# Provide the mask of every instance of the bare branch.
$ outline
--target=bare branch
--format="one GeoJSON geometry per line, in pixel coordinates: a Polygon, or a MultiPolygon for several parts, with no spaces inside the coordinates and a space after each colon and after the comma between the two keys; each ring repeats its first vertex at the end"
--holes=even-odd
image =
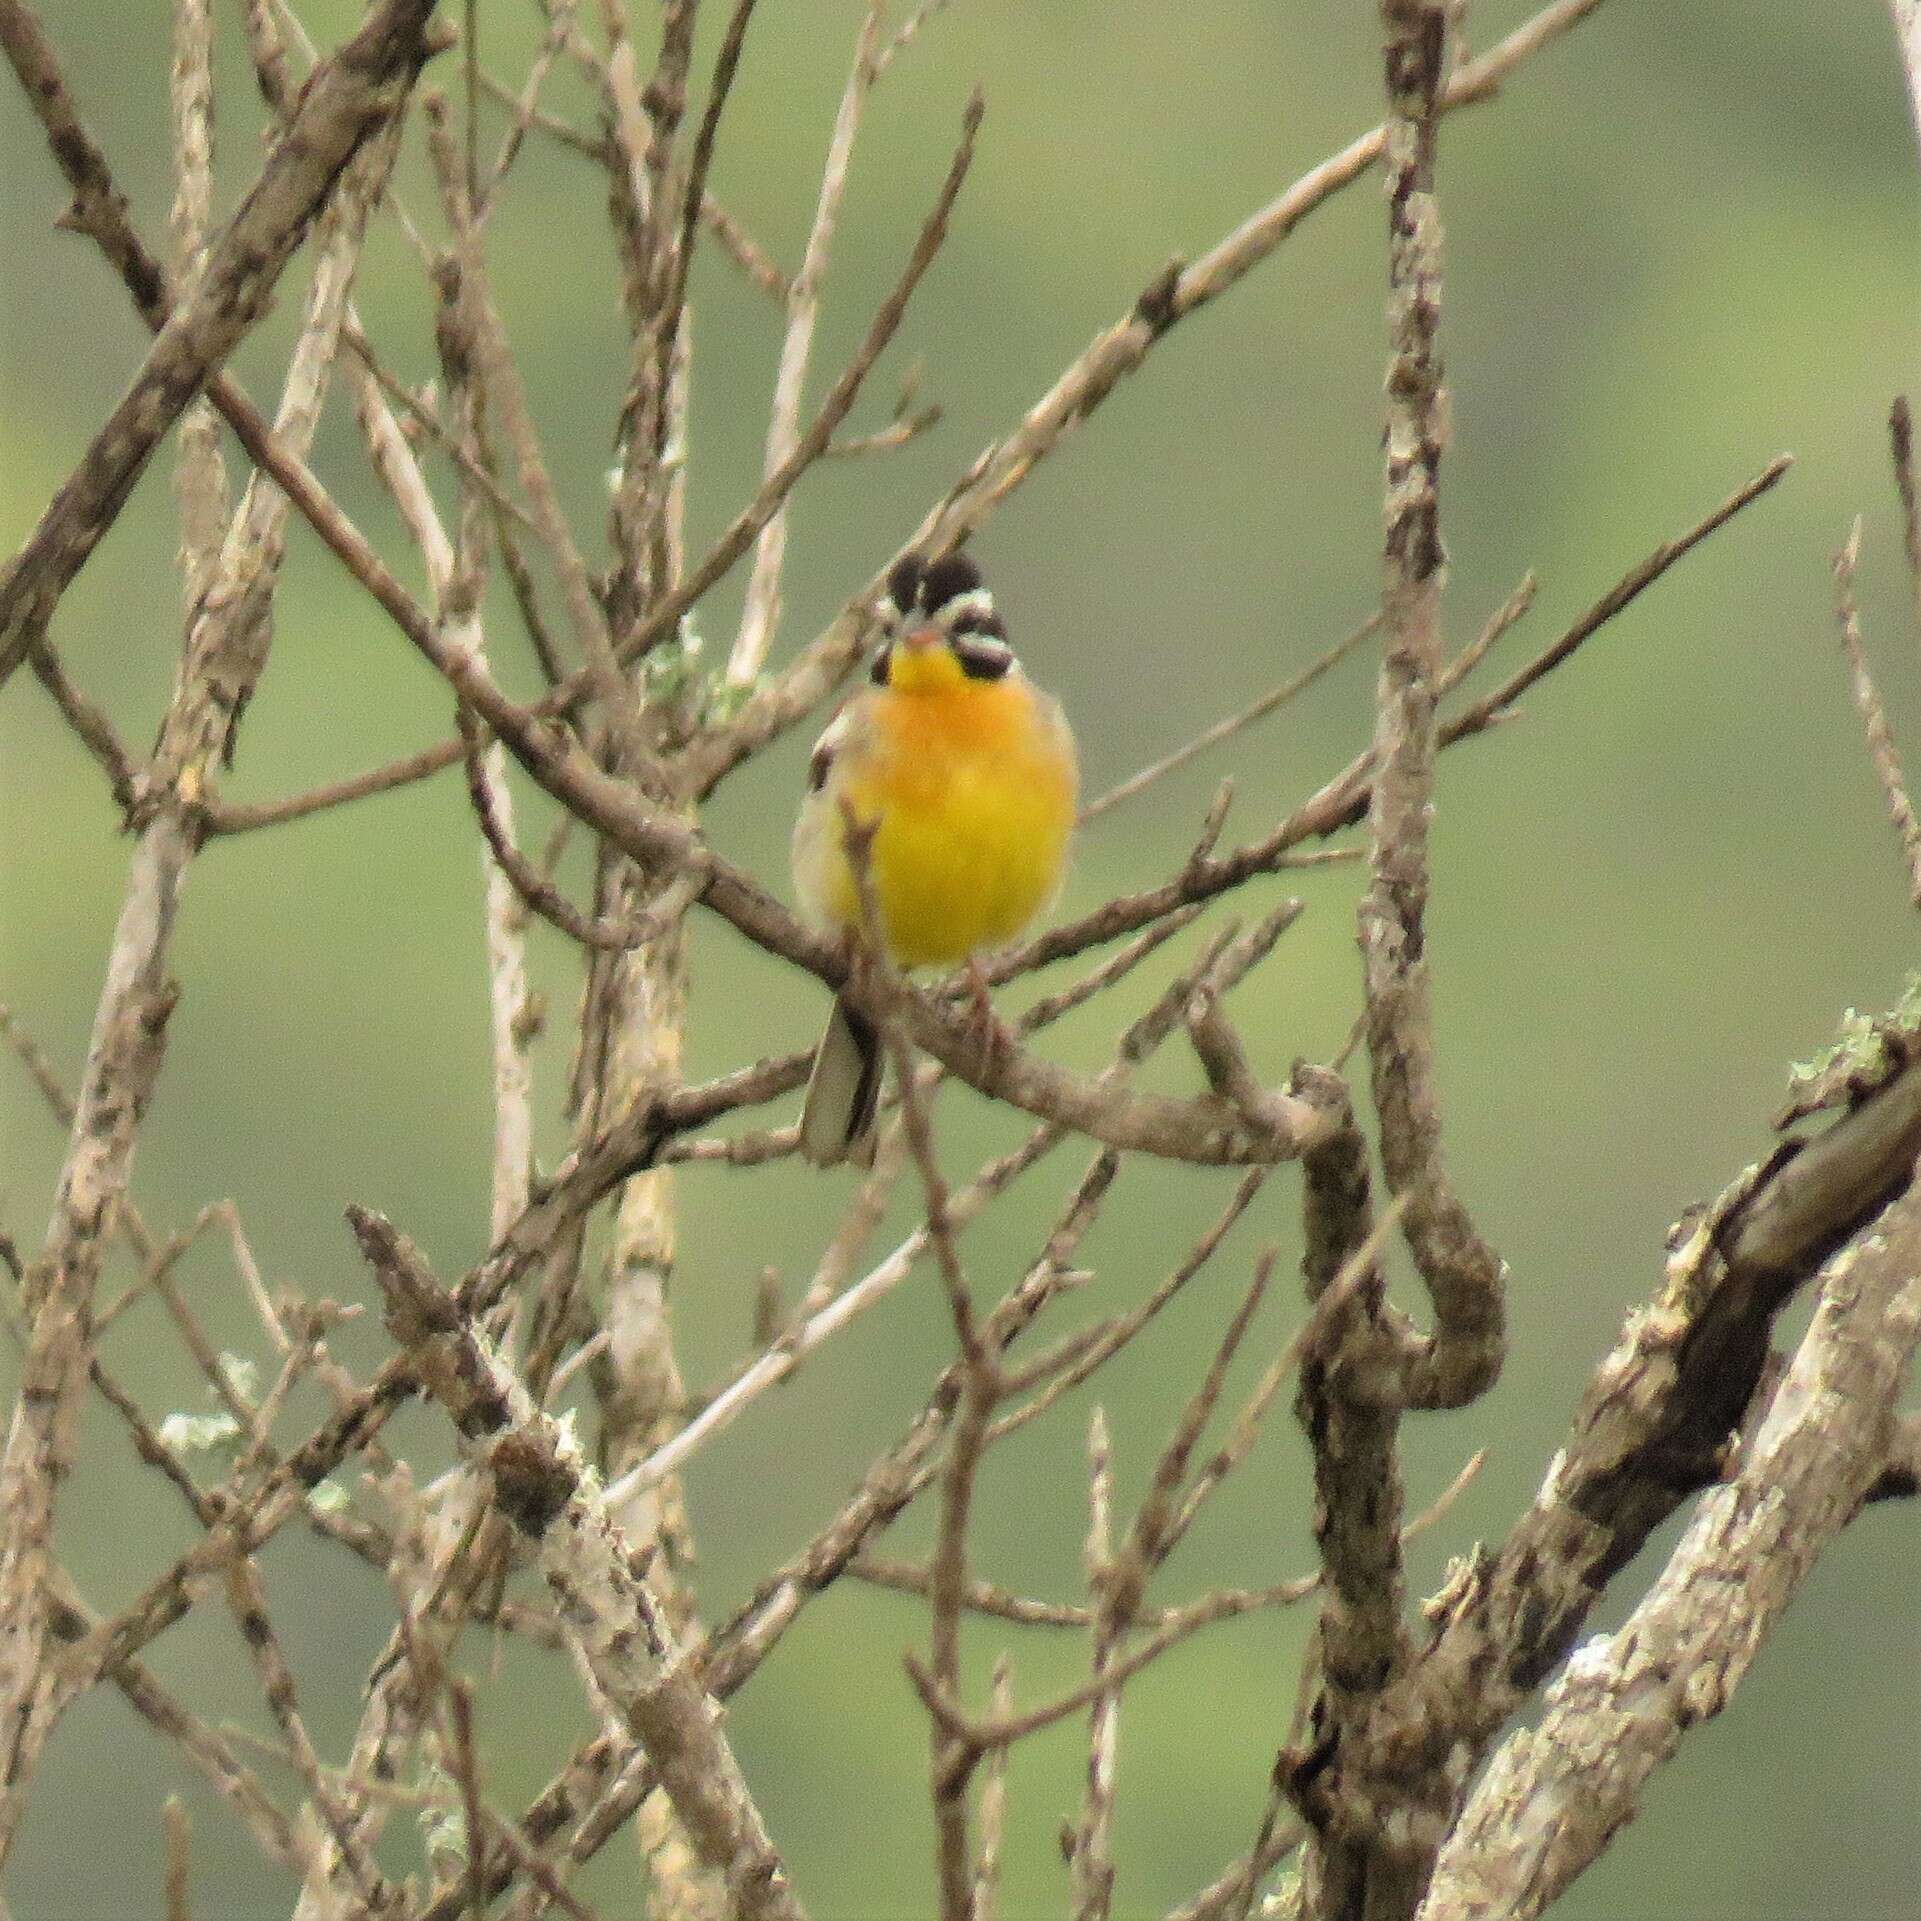
{"type": "Polygon", "coordinates": [[[191,1921],[190,1891],[191,1847],[191,1824],[184,1805],[177,1795],[169,1795],[163,1809],[166,1832],[165,1912],[168,1921],[191,1921]]]}
{"type": "MultiPolygon", "coordinates": [[[[212,221],[213,191],[214,99],[212,68],[213,21],[210,0],[175,0],[172,93],[174,128],[175,190],[171,233],[176,278],[183,292],[190,293],[199,280],[212,221]]],[[[191,620],[196,600],[211,587],[228,510],[227,485],[216,420],[205,398],[194,400],[182,414],[177,441],[175,488],[181,527],[183,613],[191,620]]]]}
{"type": "MultiPolygon", "coordinates": [[[[1223,293],[1278,247],[1304,218],[1380,162],[1385,129],[1377,127],[1351,143],[1253,215],[1190,266],[1175,262],[1142,291],[1123,318],[1108,328],[1068,367],[1010,434],[983,452],[906,542],[901,552],[938,553],[979,531],[999,505],[1134,371],[1175,324],[1223,293]]],[[[809,712],[858,660],[868,639],[891,557],[829,627],[747,704],[731,724],[694,748],[690,772],[695,789],[703,794],[736,765],[809,712]]],[[[1481,57],[1455,71],[1441,103],[1444,109],[1488,100],[1516,67],[1596,11],[1602,0],[1557,0],[1481,57]]]]}
{"type": "MultiPolygon", "coordinates": [[[[824,454],[872,370],[898,330],[912,296],[945,241],[952,210],[971,165],[985,104],[977,93],[963,113],[961,138],[933,206],[895,285],[878,310],[863,341],[793,449],[680,584],[655,607],[632,633],[622,636],[620,652],[624,662],[638,658],[670,632],[688,609],[725,575],[774,516],[805,472],[824,454]]],[[[686,778],[694,793],[705,792],[704,765],[697,757],[687,763],[686,778]]]]}
{"type": "MultiPolygon", "coordinates": [[[[970,1921],[996,1921],[1005,1828],[1007,1751],[1002,1749],[987,1757],[979,1802],[980,1840],[969,1904],[970,1921]]],[[[1011,1666],[1004,1655],[996,1660],[992,1678],[991,1702],[996,1713],[1006,1713],[1011,1707],[1011,1666]]]]}
{"type": "MultiPolygon", "coordinates": [[[[274,147],[259,177],[230,222],[210,245],[196,287],[162,328],[128,391],[99,430],[83,460],[49,504],[33,534],[0,574],[0,682],[4,682],[45,628],[59,597],[116,516],[163,434],[264,311],[273,285],[348,163],[375,131],[392,121],[435,43],[429,24],[436,0],[382,0],[357,34],[311,76],[288,132],[274,147]]],[[[18,70],[52,60],[23,0],[0,4],[0,40],[18,70]]]]}
{"type": "Polygon", "coordinates": [[[1435,135],[1444,77],[1448,10],[1442,0],[1382,0],[1389,115],[1385,148],[1390,218],[1384,575],[1385,645],[1378,692],[1370,823],[1374,880],[1360,911],[1368,1043],[1383,1165],[1391,1191],[1408,1196],[1404,1234],[1436,1309],[1433,1341],[1412,1398],[1431,1405],[1459,1405],[1484,1391],[1499,1371],[1503,1345],[1503,1263],[1478,1232],[1454,1190],[1442,1159],[1426,928],[1437,683],[1442,670],[1440,609],[1445,557],[1439,523],[1439,471],[1448,431],[1438,343],[1442,234],[1433,190],[1435,135]]]}
{"type": "Polygon", "coordinates": [[[87,751],[106,774],[112,797],[124,811],[133,805],[138,792],[139,772],[103,709],[93,702],[69,677],[52,642],[42,639],[29,650],[29,662],[36,676],[87,751]]]}
{"type": "Polygon", "coordinates": [[[1854,702],[1862,722],[1871,761],[1883,787],[1888,814],[1899,841],[1910,880],[1910,898],[1921,908],[1921,828],[1907,790],[1900,760],[1863,644],[1854,592],[1854,576],[1860,548],[1862,521],[1857,515],[1846,542],[1834,557],[1835,609],[1854,702]]]}
{"type": "Polygon", "coordinates": [[[258,1574],[244,1554],[233,1552],[224,1571],[227,1601],[259,1676],[272,1718],[280,1729],[309,1796],[342,1854],[360,1899],[376,1914],[391,1904],[392,1892],[353,1830],[351,1814],[326,1776],[299,1711],[292,1671],[269,1618],[258,1574]]]}
{"type": "Polygon", "coordinates": [[[1587,610],[1556,641],[1496,689],[1460,710],[1441,726],[1438,743],[1444,748],[1485,728],[1543,676],[1565,660],[1598,629],[1610,621],[1681,558],[1780,481],[1793,465],[1793,456],[1782,453],[1687,531],[1655,549],[1587,610]]]}
{"type": "Polygon", "coordinates": [[[1618,1632],[1576,1651],[1554,1684],[1538,1728],[1509,1737],[1451,1833],[1420,1911],[1421,1921],[1529,1921],[1553,1903],[1633,1816],[1642,1788],[1688,1732],[1726,1707],[1816,1561],[1850,1521],[1882,1470],[1895,1406],[1921,1333],[1921,1197],[1912,1186],[1882,1217],[1829,1263],[1814,1321],[1748,1446],[1738,1475],[1708,1493],[1661,1575],[1618,1632]]]}
{"type": "Polygon", "coordinates": [[[1903,524],[1903,545],[1915,609],[1917,630],[1921,632],[1921,497],[1918,493],[1914,456],[1912,415],[1906,395],[1897,395],[1891,404],[1889,418],[1890,448],[1903,524]]]}
{"type": "Polygon", "coordinates": [[[1423,1660],[1378,1700],[1365,1739],[1343,1757],[1344,1789],[1358,1817],[1396,1807],[1411,1862],[1438,1851],[1452,1822],[1458,1788],[1516,1710],[1569,1648],[1608,1581],[1692,1491],[1725,1475],[1730,1444],[1762,1376],[1775,1317],[1820,1264],[1908,1188],[1921,1146],[1921,1066],[1908,1066],[1811,1141],[1788,1143],[1673,1230],[1665,1283],[1651,1305],[1631,1316],[1613,1352],[1598,1367],[1536,1499],[1492,1554],[1462,1567],[1423,1660]],[[1410,1796],[1412,1756],[1434,1770],[1425,1790],[1410,1796]]]}
{"type": "Polygon", "coordinates": [[[350,1221],[389,1302],[389,1327],[492,1476],[494,1501],[536,1553],[594,1680],[649,1754],[703,1862],[721,1874],[743,1921],[804,1921],[804,1915],[738,1769],[713,1703],[693,1674],[653,1595],[639,1577],[570,1437],[540,1410],[474,1331],[458,1302],[435,1282],[414,1248],[383,1221],[355,1208],[350,1221]]]}
{"type": "Polygon", "coordinates": [[[459,285],[447,307],[462,331],[462,349],[486,401],[503,422],[535,524],[555,564],[562,587],[562,596],[590,684],[602,703],[605,719],[631,747],[635,772],[650,764],[632,724],[632,697],[615,664],[612,639],[583,558],[562,513],[536,427],[522,374],[515,360],[490,289],[480,232],[463,186],[442,103],[428,101],[428,124],[444,205],[455,236],[459,285]]]}
{"type": "MultiPolygon", "coordinates": [[[[498,743],[486,744],[479,725],[463,707],[457,715],[465,745],[468,796],[493,859],[492,869],[531,910],[584,947],[616,953],[637,948],[656,938],[670,917],[654,913],[625,916],[591,916],[578,909],[513,843],[511,820],[505,817],[508,799],[503,766],[496,763],[490,772],[490,757],[501,755],[498,743]]],[[[691,874],[681,876],[679,904],[683,910],[697,882],[691,874]]]]}
{"type": "Polygon", "coordinates": [[[1299,696],[1379,629],[1379,613],[1369,616],[1314,662],[1239,712],[1216,722],[1180,747],[1112,787],[1082,808],[1078,822],[1083,828],[1120,803],[1133,798],[1173,771],[1299,696]]]}
{"type": "MultiPolygon", "coordinates": [[[[810,463],[809,444],[819,434],[824,449],[901,316],[907,296],[927,264],[958,182],[953,175],[904,279],[791,461],[739,516],[681,587],[621,644],[624,660],[645,652],[734,564],[810,463]]],[[[805,715],[857,660],[870,631],[871,609],[885,581],[883,567],[842,614],[774,683],[751,698],[736,720],[692,743],[683,759],[693,791],[703,794],[736,765],[805,715]]],[[[1004,444],[1009,469],[998,493],[977,499],[970,523],[975,528],[1060,438],[1066,427],[1092,410],[1164,332],[1135,312],[1090,348],[1029,416],[1020,434],[1004,444]],[[1118,335],[1129,335],[1133,357],[1125,366],[1108,347],[1118,335]]],[[[1182,275],[1184,313],[1232,285],[1332,194],[1360,177],[1380,158],[1382,134],[1378,128],[1295,185],[1182,275]]],[[[416,645],[424,621],[404,590],[309,475],[291,475],[273,467],[324,540],[416,645]]],[[[1480,59],[1456,71],[1443,105],[1471,104],[1490,98],[1509,72],[1597,9],[1602,0],[1558,0],[1480,59]]],[[[460,759],[460,743],[450,740],[383,771],[279,812],[267,807],[234,811],[235,828],[262,825],[429,774],[460,759]]],[[[272,466],[274,453],[249,436],[242,402],[216,385],[213,395],[255,457],[272,466]]],[[[573,679],[557,687],[537,711],[559,713],[579,699],[583,688],[573,679]]],[[[924,548],[940,524],[938,514],[924,521],[908,549],[924,548]]],[[[123,224],[101,241],[117,259],[130,241],[123,224]]],[[[1273,871],[1285,849],[1265,851],[1253,871],[1273,871]]],[[[1366,810],[1364,779],[1352,817],[1366,810]]],[[[1192,895],[1201,899],[1237,878],[1192,895]]],[[[970,479],[950,499],[969,493],[970,479]]],[[[973,472],[987,472],[986,456],[973,472]]]]}
{"type": "MultiPolygon", "coordinates": [[[[136,1712],[179,1750],[224,1799],[266,1858],[294,1872],[301,1872],[306,1852],[289,1820],[266,1792],[254,1772],[236,1755],[228,1737],[199,1718],[138,1661],[128,1660],[113,1668],[108,1677],[136,1712]]],[[[77,1641],[98,1623],[61,1580],[53,1602],[55,1634],[65,1642],[77,1641]]]]}
{"type": "MultiPolygon", "coordinates": [[[[170,323],[174,311],[166,276],[131,227],[126,203],[101,152],[84,125],[39,22],[21,0],[0,0],[0,43],[46,133],[52,153],[75,194],[64,223],[92,237],[123,279],[145,323],[157,332],[170,323]]],[[[206,384],[207,395],[229,423],[256,466],[270,474],[327,545],[405,632],[426,625],[426,617],[301,459],[280,444],[268,422],[229,375],[215,371],[206,384]]],[[[455,740],[440,765],[451,765],[461,752],[455,740]]]]}
{"type": "Polygon", "coordinates": [[[1889,0],[1912,114],[1916,122],[1917,130],[1921,132],[1921,0],[1889,0]]]}
{"type": "MultiPolygon", "coordinates": [[[[0,1477],[0,1506],[12,1522],[0,1562],[0,1700],[13,1787],[0,1795],[0,1856],[11,1839],[34,1754],[67,1697],[44,1670],[44,1566],[55,1484],[72,1445],[72,1422],[89,1355],[92,1297],[101,1259],[101,1236],[128,1184],[139,1120],[159,1073],[166,1015],[178,991],[164,978],[173,918],[184,873],[199,845],[199,804],[266,662],[271,602],[284,535],[286,500],[256,476],[222,541],[211,581],[193,606],[174,697],[161,726],[151,783],[142,797],[142,826],[102,993],[58,1205],[36,1272],[33,1331],[0,1477]]],[[[274,430],[300,452],[314,433],[371,198],[378,192],[397,145],[391,125],[351,156],[333,208],[274,430]]]]}
{"type": "MultiPolygon", "coordinates": [[[[1257,876],[1282,870],[1305,841],[1331,836],[1367,817],[1372,793],[1372,751],[1363,752],[1260,839],[1218,856],[1208,853],[1189,862],[1175,879],[1132,895],[1118,897],[1075,922],[1058,925],[999,958],[988,971],[991,981],[1004,980],[1140,928],[1184,905],[1215,898],[1257,876]]],[[[1663,545],[1633,569],[1553,643],[1491,693],[1440,726],[1436,742],[1442,749],[1485,730],[1542,676],[1560,664],[1693,546],[1777,482],[1793,462],[1782,455],[1687,533],[1663,545]]],[[[1442,675],[1445,685],[1455,684],[1480,643],[1476,641],[1442,675]]]]}
{"type": "MultiPolygon", "coordinates": [[[[1068,1861],[1075,1921],[1103,1921],[1111,1911],[1115,1873],[1112,1850],[1120,1698],[1117,1691],[1098,1694],[1089,1710],[1088,1751],[1082,1808],[1068,1861]]],[[[1112,1450],[1104,1412],[1097,1404],[1089,1422],[1089,1528],[1083,1558],[1091,1602],[1092,1672],[1098,1680],[1111,1668],[1131,1612],[1132,1598],[1119,1592],[1112,1536],[1112,1450]]],[[[1003,1720],[1012,1710],[1011,1697],[994,1701],[992,1710],[1003,1720]]]]}
{"type": "Polygon", "coordinates": [[[216,803],[209,816],[209,830],[216,834],[242,833],[285,823],[413,783],[463,761],[465,740],[459,734],[401,759],[304,793],[265,803],[216,803]]]}
{"type": "Polygon", "coordinates": [[[1239,1220],[1268,1178],[1268,1170],[1256,1168],[1243,1177],[1222,1212],[1168,1274],[1135,1308],[1101,1326],[1064,1367],[1049,1358],[1011,1379],[1016,1390],[1044,1372],[1045,1384],[1034,1399],[998,1418],[990,1438],[996,1442],[1035,1419],[1068,1392],[1085,1381],[1123,1347],[1133,1340],[1211,1259],[1233,1225],[1239,1220]]]}
{"type": "MultiPolygon", "coordinates": [[[[799,434],[800,409],[836,221],[846,186],[863,104],[878,73],[879,36],[884,16],[884,0],[870,0],[858,35],[852,65],[837,112],[806,247],[788,297],[788,320],[780,355],[763,462],[763,483],[772,477],[792,453],[799,434]]],[[[740,626],[726,666],[726,682],[737,688],[752,687],[765,662],[781,612],[780,586],[786,546],[787,510],[783,503],[759,534],[740,626]]]]}

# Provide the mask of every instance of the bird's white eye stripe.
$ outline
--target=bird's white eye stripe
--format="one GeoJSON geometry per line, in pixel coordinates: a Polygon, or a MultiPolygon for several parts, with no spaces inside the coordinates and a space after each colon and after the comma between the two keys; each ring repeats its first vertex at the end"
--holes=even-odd
{"type": "Polygon", "coordinates": [[[938,610],[943,622],[950,627],[965,626],[968,615],[995,617],[995,603],[991,591],[983,585],[954,596],[941,604],[938,610]]]}

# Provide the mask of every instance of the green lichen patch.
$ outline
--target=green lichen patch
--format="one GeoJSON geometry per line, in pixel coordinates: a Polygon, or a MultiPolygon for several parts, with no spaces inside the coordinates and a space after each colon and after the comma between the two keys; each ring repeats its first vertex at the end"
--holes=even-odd
{"type": "Polygon", "coordinates": [[[1795,1064],[1789,1072],[1789,1100],[1774,1120],[1778,1129],[1815,1112],[1831,1108],[1853,1108],[1897,1075],[1921,1052],[1921,973],[1910,973],[1897,1006],[1887,1015],[1869,1016],[1851,1008],[1844,1014],[1836,1041],[1806,1061],[1795,1064]]]}

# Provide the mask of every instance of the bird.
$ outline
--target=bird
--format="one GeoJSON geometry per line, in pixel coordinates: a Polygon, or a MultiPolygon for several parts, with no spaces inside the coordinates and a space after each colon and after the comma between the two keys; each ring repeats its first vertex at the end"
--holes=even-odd
{"type": "MultiPolygon", "coordinates": [[[[814,746],[793,836],[792,869],[802,912],[819,928],[845,936],[856,954],[868,944],[850,833],[863,838],[878,938],[888,960],[904,971],[965,963],[990,1040],[997,1032],[978,956],[1011,942],[1055,897],[1064,878],[1078,801],[1077,745],[1059,703],[1024,673],[978,566],[956,552],[927,563],[909,554],[891,567],[879,608],[882,637],[865,686],[840,709],[814,746]]],[[[844,996],[838,997],[815,1057],[799,1129],[799,1151],[815,1165],[871,1164],[883,1058],[879,1032],[844,996]]]]}

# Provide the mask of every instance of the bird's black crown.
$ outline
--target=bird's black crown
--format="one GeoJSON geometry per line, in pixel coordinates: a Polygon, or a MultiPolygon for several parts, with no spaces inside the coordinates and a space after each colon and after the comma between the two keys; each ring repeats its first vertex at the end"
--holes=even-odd
{"type": "Polygon", "coordinates": [[[901,558],[888,573],[887,593],[897,611],[904,617],[917,612],[931,616],[953,600],[982,588],[980,568],[967,556],[956,551],[927,564],[912,553],[901,558]]]}

